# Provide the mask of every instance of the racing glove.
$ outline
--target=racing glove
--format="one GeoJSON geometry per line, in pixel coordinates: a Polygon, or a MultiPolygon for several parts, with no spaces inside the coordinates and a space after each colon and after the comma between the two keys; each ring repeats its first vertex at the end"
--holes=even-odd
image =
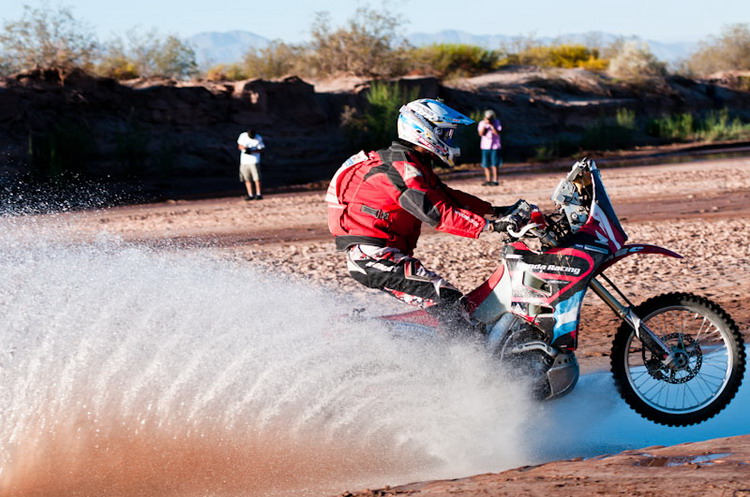
{"type": "Polygon", "coordinates": [[[488,222],[488,227],[489,231],[506,232],[509,227],[514,231],[518,231],[524,226],[530,222],[531,218],[531,211],[536,207],[521,199],[511,206],[492,207],[497,219],[488,222]]]}
{"type": "Polygon", "coordinates": [[[495,219],[499,219],[514,212],[524,205],[523,204],[529,205],[524,199],[520,199],[512,205],[508,206],[493,206],[492,208],[495,219]]]}

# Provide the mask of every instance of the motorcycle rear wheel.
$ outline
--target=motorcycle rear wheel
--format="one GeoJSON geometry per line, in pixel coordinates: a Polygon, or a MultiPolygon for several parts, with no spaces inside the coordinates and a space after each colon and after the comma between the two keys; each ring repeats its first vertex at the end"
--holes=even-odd
{"type": "Polygon", "coordinates": [[[611,369],[618,391],[629,406],[643,417],[660,424],[672,426],[686,426],[700,423],[714,416],[725,408],[736,394],[742,381],[745,369],[745,351],[742,337],[736,324],[722,308],[708,299],[688,293],[668,293],[651,298],[634,309],[636,314],[679,358],[675,367],[664,366],[639,340],[630,324],[623,322],[614,338],[611,356],[611,369]]]}

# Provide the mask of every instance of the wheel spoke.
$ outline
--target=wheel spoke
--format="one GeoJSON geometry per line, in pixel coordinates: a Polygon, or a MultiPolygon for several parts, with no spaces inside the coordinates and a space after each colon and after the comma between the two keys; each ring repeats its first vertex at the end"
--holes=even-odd
{"type": "Polygon", "coordinates": [[[677,354],[688,354],[684,359],[687,363],[682,369],[672,369],[652,363],[653,359],[638,341],[631,336],[627,349],[626,360],[629,380],[639,397],[662,410],[678,412],[699,408],[710,402],[722,391],[727,380],[727,372],[730,366],[728,345],[720,330],[706,315],[683,308],[670,308],[656,314],[643,321],[677,354]]]}
{"type": "Polygon", "coordinates": [[[741,337],[736,325],[727,314],[714,303],[694,295],[683,293],[669,293],[652,298],[634,309],[644,324],[660,338],[673,355],[674,362],[666,366],[647,349],[629,326],[623,324],[618,331],[613,347],[612,371],[625,400],[639,414],[658,423],[683,426],[700,422],[711,417],[721,410],[737,392],[745,368],[741,337]]]}

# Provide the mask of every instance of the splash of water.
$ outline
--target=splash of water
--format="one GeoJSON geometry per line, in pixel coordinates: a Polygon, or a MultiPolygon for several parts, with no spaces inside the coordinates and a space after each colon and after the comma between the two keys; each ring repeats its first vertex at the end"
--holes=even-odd
{"type": "Polygon", "coordinates": [[[354,322],[340,317],[353,305],[347,298],[264,273],[245,264],[177,251],[157,251],[105,236],[92,243],[72,243],[65,233],[37,229],[23,219],[0,219],[0,420],[0,495],[318,495],[370,485],[394,484],[424,478],[451,477],[515,466],[528,460],[519,434],[530,407],[522,387],[505,380],[493,362],[473,343],[440,343],[391,337],[375,322],[354,322]]]}

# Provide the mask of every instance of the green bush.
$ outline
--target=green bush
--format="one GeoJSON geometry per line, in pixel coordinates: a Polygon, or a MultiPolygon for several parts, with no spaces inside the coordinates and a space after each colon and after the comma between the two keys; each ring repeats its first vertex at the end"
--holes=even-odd
{"type": "Polygon", "coordinates": [[[534,148],[533,154],[530,158],[531,161],[538,162],[550,162],[561,158],[568,157],[578,152],[580,148],[578,145],[568,140],[563,139],[561,140],[554,140],[534,148]]]}
{"type": "Polygon", "coordinates": [[[650,120],[647,126],[646,130],[649,135],[659,138],[676,141],[687,141],[693,138],[696,130],[694,118],[692,114],[684,113],[657,118],[650,120]]]}
{"type": "Polygon", "coordinates": [[[725,108],[720,111],[713,111],[709,112],[700,127],[699,135],[703,140],[710,141],[745,139],[750,138],[750,124],[743,124],[740,119],[736,117],[733,119],[730,118],[728,109],[725,108]]]}
{"type": "Polygon", "coordinates": [[[599,71],[606,70],[609,61],[600,58],[598,50],[588,48],[582,45],[576,44],[542,45],[535,45],[531,44],[509,58],[504,62],[534,65],[541,67],[568,68],[582,68],[599,71]]]}
{"type": "Polygon", "coordinates": [[[750,124],[745,124],[737,117],[731,118],[728,109],[724,108],[720,111],[711,111],[702,118],[697,118],[692,114],[684,113],[652,119],[647,125],[646,131],[652,136],[672,141],[683,141],[700,140],[709,142],[723,140],[750,139],[750,124]]]}
{"type": "Polygon", "coordinates": [[[211,67],[206,74],[206,79],[213,81],[238,81],[250,78],[241,64],[237,63],[227,65],[221,64],[211,67]]]}
{"type": "Polygon", "coordinates": [[[88,162],[95,151],[93,134],[89,126],[84,122],[65,120],[42,132],[33,132],[29,134],[28,143],[28,157],[31,173],[36,179],[63,182],[74,177],[86,174],[88,162]]]}
{"type": "Polygon", "coordinates": [[[401,106],[408,102],[418,98],[418,88],[408,90],[396,83],[373,81],[366,96],[366,102],[364,113],[360,114],[356,109],[346,106],[341,117],[342,124],[346,129],[354,146],[367,150],[375,150],[389,145],[397,136],[397,121],[401,106]]]}
{"type": "Polygon", "coordinates": [[[631,130],[636,130],[636,116],[635,111],[623,108],[621,108],[616,110],[616,121],[617,125],[623,128],[631,130]]]}
{"type": "Polygon", "coordinates": [[[427,74],[431,74],[442,78],[451,77],[468,77],[497,70],[500,57],[500,52],[489,50],[476,46],[464,44],[433,44],[426,46],[412,49],[406,53],[411,69],[427,74]]]}
{"type": "Polygon", "coordinates": [[[621,108],[616,111],[614,122],[610,119],[601,119],[592,126],[587,128],[584,133],[581,144],[585,150],[608,150],[619,149],[631,146],[637,143],[637,137],[638,129],[636,123],[635,111],[621,108]]]}

